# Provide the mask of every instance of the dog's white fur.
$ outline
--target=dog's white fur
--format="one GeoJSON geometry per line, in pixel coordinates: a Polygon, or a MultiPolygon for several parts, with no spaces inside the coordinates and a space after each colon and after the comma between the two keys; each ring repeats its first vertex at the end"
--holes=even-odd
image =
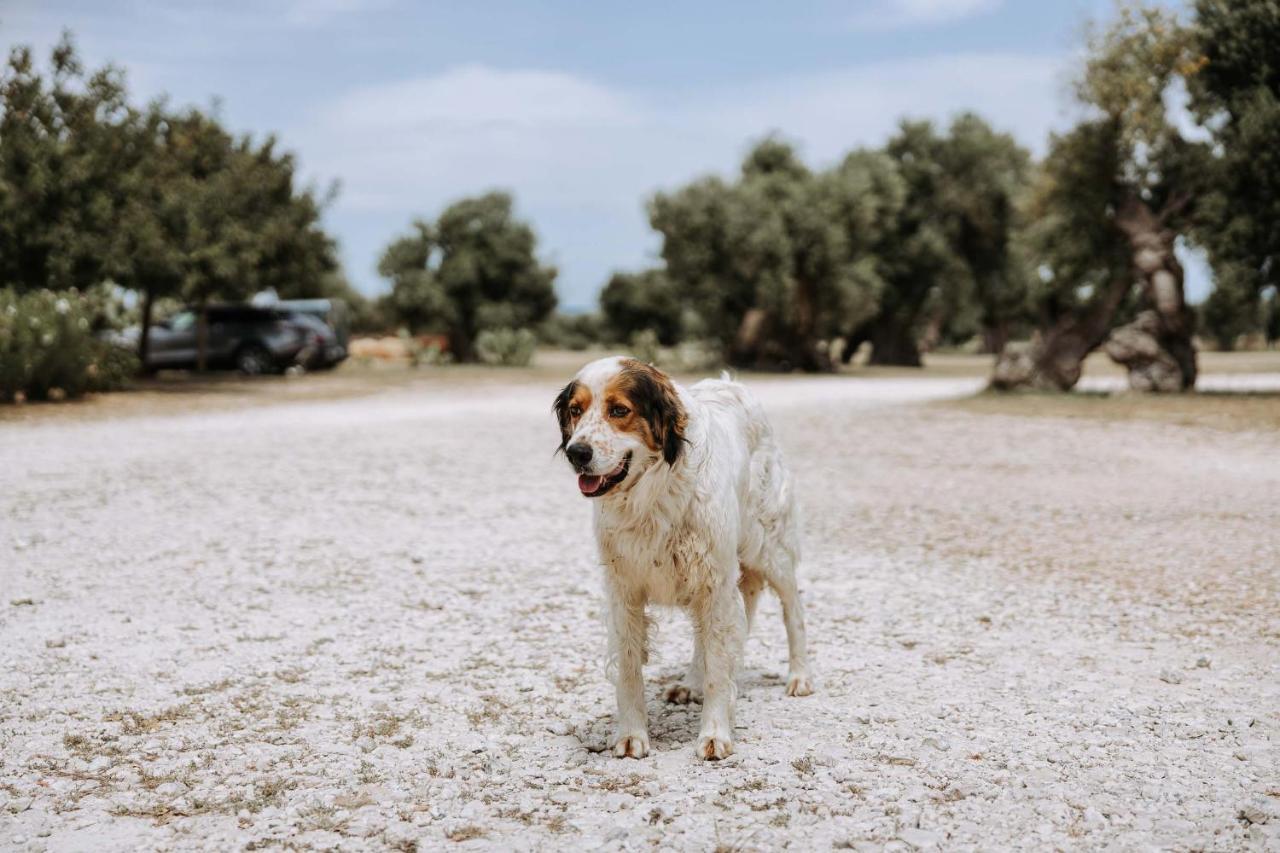
{"type": "Polygon", "coordinates": [[[758,597],[767,583],[781,600],[789,648],[788,695],[812,693],[802,607],[797,588],[796,567],[800,557],[799,525],[790,477],[763,410],[745,386],[728,378],[706,380],[686,389],[671,382],[687,420],[678,457],[671,465],[638,434],[614,429],[604,399],[606,387],[631,360],[608,358],[587,364],[574,380],[590,389],[592,402],[565,433],[565,446],[586,442],[594,450],[587,474],[615,472],[631,453],[627,478],[595,501],[594,527],[605,575],[608,606],[610,668],[615,682],[618,710],[615,756],[642,758],[649,750],[642,666],[647,661],[647,603],[682,607],[689,613],[695,630],[695,651],[684,681],[666,690],[667,701],[684,702],[705,696],[696,754],[707,759],[721,759],[732,753],[737,670],[758,597]]]}

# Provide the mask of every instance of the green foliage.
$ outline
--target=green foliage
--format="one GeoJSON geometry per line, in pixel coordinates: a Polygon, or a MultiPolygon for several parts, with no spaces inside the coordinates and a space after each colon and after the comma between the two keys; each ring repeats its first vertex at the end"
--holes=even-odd
{"type": "Polygon", "coordinates": [[[1120,188],[1121,156],[1114,123],[1103,120],[1081,124],[1066,133],[1051,136],[1048,156],[1042,162],[1028,204],[1029,225],[1021,238],[1028,254],[1035,259],[1038,274],[1031,280],[1028,298],[1042,326],[1051,325],[1063,317],[1095,308],[1108,291],[1107,285],[1115,278],[1129,275],[1130,256],[1126,241],[1111,219],[1120,188]]]}
{"type": "Polygon", "coordinates": [[[124,202],[124,173],[136,159],[126,129],[135,117],[126,104],[122,74],[111,66],[88,74],[77,57],[68,35],[53,50],[48,74],[41,74],[28,47],[14,47],[0,75],[0,284],[24,291],[91,286],[113,275],[124,257],[115,237],[124,202]]]}
{"type": "Polygon", "coordinates": [[[805,167],[786,143],[769,138],[748,153],[739,180],[731,185],[715,178],[700,180],[672,194],[660,193],[650,203],[650,223],[662,235],[667,277],[705,323],[707,333],[721,345],[731,363],[816,370],[829,365],[818,346],[820,339],[874,311],[879,283],[876,272],[864,254],[866,242],[860,226],[872,219],[869,212],[886,201],[867,196],[878,189],[893,193],[892,183],[858,171],[863,163],[849,164],[841,171],[815,174],[805,167]]]}
{"type": "Polygon", "coordinates": [[[872,359],[878,363],[918,363],[916,344],[920,322],[927,317],[948,339],[960,341],[981,333],[988,348],[998,351],[1015,323],[1022,319],[1029,280],[1028,265],[1016,249],[1015,235],[1019,224],[1018,208],[1030,180],[1030,156],[1010,135],[999,133],[978,116],[968,113],[958,116],[944,135],[937,132],[930,122],[904,122],[885,149],[903,185],[902,203],[891,215],[881,217],[887,228],[874,249],[884,284],[879,312],[860,330],[856,330],[852,340],[871,339],[874,349],[872,359]]]}
{"type": "Polygon", "coordinates": [[[511,366],[522,367],[530,364],[537,345],[537,336],[528,329],[500,328],[489,328],[479,333],[476,340],[476,353],[481,363],[493,366],[511,366]]]}
{"type": "MultiPolygon", "coordinates": [[[[1095,139],[1116,149],[1108,154],[1117,169],[1108,186],[1117,208],[1126,197],[1136,199],[1161,216],[1163,225],[1178,233],[1187,230],[1194,202],[1202,195],[1209,162],[1209,146],[1189,141],[1169,118],[1167,104],[1173,91],[1201,67],[1192,28],[1183,25],[1175,14],[1162,8],[1128,1],[1119,6],[1117,15],[1106,27],[1091,30],[1086,62],[1075,87],[1079,101],[1097,114],[1090,122],[1105,126],[1104,134],[1095,134],[1095,139]]],[[[1087,194],[1096,188],[1083,188],[1087,194]]]]}
{"type": "Polygon", "coordinates": [[[671,346],[679,342],[683,334],[682,317],[684,308],[680,294],[674,282],[660,268],[633,273],[618,272],[612,276],[600,295],[600,303],[605,325],[614,340],[624,341],[640,330],[653,330],[662,345],[671,346]]]}
{"type": "Polygon", "coordinates": [[[337,267],[333,241],[318,225],[322,202],[312,190],[297,187],[293,155],[279,152],[272,137],[259,144],[230,135],[216,120],[193,109],[174,115],[160,101],[144,111],[129,106],[122,73],[110,67],[89,74],[78,58],[69,36],[65,35],[53,52],[47,72],[38,69],[28,48],[14,48],[0,76],[0,283],[24,291],[88,287],[110,280],[143,294],[144,315],[148,315],[156,299],[173,298],[201,305],[212,298],[237,299],[270,287],[286,296],[311,295],[322,277],[337,267]]]}
{"type": "Polygon", "coordinates": [[[538,328],[539,341],[549,346],[576,351],[581,351],[602,340],[603,333],[601,317],[596,314],[567,314],[556,312],[547,318],[538,328]]]}
{"type": "Polygon", "coordinates": [[[0,290],[0,401],[57,399],[78,397],[87,392],[116,389],[137,369],[137,360],[132,354],[97,339],[93,335],[94,317],[100,305],[73,288],[63,291],[38,290],[20,294],[12,288],[0,290]]]}
{"type": "Polygon", "coordinates": [[[1105,27],[1092,27],[1088,36],[1086,66],[1075,85],[1078,101],[1092,107],[1117,128],[1116,140],[1128,183],[1143,185],[1158,180],[1163,148],[1182,139],[1167,116],[1167,97],[1171,84],[1196,66],[1194,37],[1190,29],[1183,26],[1174,12],[1136,2],[1121,2],[1116,15],[1105,27]]]}
{"type": "Polygon", "coordinates": [[[947,287],[939,288],[947,335],[957,342],[981,333],[987,352],[998,352],[1016,325],[1024,319],[1031,272],[1027,257],[1019,252],[1016,236],[1023,223],[1019,209],[1029,189],[1032,171],[1030,154],[1009,135],[997,132],[975,114],[963,114],[953,122],[938,156],[943,176],[935,202],[943,219],[948,241],[960,260],[960,276],[947,287]]]}
{"type": "Polygon", "coordinates": [[[553,283],[557,270],[541,264],[535,256],[536,239],[531,228],[514,217],[512,198],[506,193],[492,193],[454,203],[446,209],[435,223],[415,222],[413,234],[393,241],[385,250],[379,264],[379,273],[393,283],[389,303],[396,317],[414,332],[437,332],[449,335],[451,353],[460,361],[474,361],[478,356],[477,337],[481,331],[496,329],[526,329],[545,319],[557,305],[553,283]]]}
{"type": "Polygon", "coordinates": [[[662,235],[669,292],[656,274],[612,280],[602,303],[620,332],[653,328],[666,343],[673,339],[669,329],[680,300],[689,303],[734,364],[822,368],[830,362],[820,343],[848,335],[855,344],[870,338],[880,362],[918,364],[917,325],[928,314],[956,335],[996,329],[999,339],[1022,314],[1030,274],[1013,238],[1018,224],[1018,203],[1029,181],[1030,157],[1009,135],[997,133],[976,115],[957,117],[948,135],[939,135],[929,122],[905,122],[883,151],[854,150],[836,168],[815,173],[806,168],[787,144],[768,138],[749,153],[736,184],[708,178],[671,194],[658,194],[650,204],[650,222],[662,235]],[[660,308],[639,316],[649,294],[660,308]]]}
{"type": "Polygon", "coordinates": [[[1280,286],[1280,53],[1280,4],[1270,0],[1198,0],[1193,30],[1199,54],[1188,85],[1197,114],[1213,134],[1215,156],[1197,212],[1197,239],[1208,248],[1218,282],[1203,317],[1221,343],[1241,332],[1258,328],[1258,302],[1268,287],[1280,286]]]}
{"type": "Polygon", "coordinates": [[[1204,329],[1216,342],[1219,349],[1226,351],[1233,350],[1242,336],[1252,332],[1264,331],[1267,324],[1266,306],[1259,300],[1254,272],[1239,265],[1220,262],[1215,269],[1215,287],[1200,308],[1200,318],[1204,329]]]}
{"type": "Polygon", "coordinates": [[[656,332],[651,329],[644,329],[634,332],[630,337],[628,343],[630,355],[641,362],[648,364],[657,364],[660,360],[661,345],[659,337],[656,332]]]}
{"type": "MultiPolygon", "coordinates": [[[[1186,139],[1168,115],[1167,102],[1185,76],[1197,68],[1193,38],[1172,12],[1126,2],[1111,21],[1090,31],[1086,60],[1076,84],[1076,97],[1091,115],[1071,130],[1051,137],[1049,153],[1039,168],[1025,208],[1027,225],[1013,248],[1026,256],[1036,274],[1028,280],[1028,298],[1041,341],[1046,342],[1041,366],[1074,384],[1079,360],[1107,340],[1110,330],[1152,303],[1149,274],[1171,257],[1177,236],[1190,234],[1192,215],[1202,201],[1209,162],[1208,146],[1186,139]]],[[[1167,329],[1169,341],[1190,337],[1179,310],[1160,322],[1179,324],[1177,335],[1167,329]]],[[[1177,280],[1175,299],[1182,299],[1181,271],[1170,261],[1177,280]]]]}
{"type": "Polygon", "coordinates": [[[131,240],[130,263],[120,280],[155,294],[177,294],[191,304],[203,304],[213,299],[241,299],[270,287],[286,298],[318,295],[325,276],[337,268],[333,240],[319,227],[320,203],[312,191],[296,188],[294,155],[277,152],[273,137],[255,145],[249,138],[235,139],[213,119],[193,109],[179,116],[154,113],[148,117],[149,154],[127,214],[125,231],[131,240]]]}

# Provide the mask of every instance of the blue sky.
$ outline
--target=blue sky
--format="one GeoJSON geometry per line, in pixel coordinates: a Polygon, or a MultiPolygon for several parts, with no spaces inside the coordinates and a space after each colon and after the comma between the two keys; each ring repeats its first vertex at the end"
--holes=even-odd
{"type": "MultiPolygon", "coordinates": [[[[0,0],[0,44],[32,43],[43,52],[69,27],[88,61],[122,65],[139,101],[167,93],[175,104],[209,105],[215,98],[229,127],[258,136],[273,132],[298,156],[304,176],[321,187],[337,179],[342,189],[324,219],[340,243],[346,274],[370,294],[386,289],[374,268],[380,249],[418,216],[434,216],[452,199],[494,188],[509,189],[538,232],[543,255],[558,266],[562,305],[589,308],[610,271],[653,263],[658,245],[644,218],[644,200],[653,192],[710,172],[730,173],[752,140],[775,131],[797,143],[812,165],[829,164],[852,146],[882,143],[902,115],[945,120],[960,109],[975,109],[1040,154],[1050,131],[1072,123],[1068,86],[1084,20],[1109,11],[1109,0],[850,0],[843,2],[584,3],[579,1],[434,3],[405,0],[99,0],[0,0]]],[[[1187,283],[1193,300],[1208,287],[1202,265],[1192,264],[1187,283]]]]}

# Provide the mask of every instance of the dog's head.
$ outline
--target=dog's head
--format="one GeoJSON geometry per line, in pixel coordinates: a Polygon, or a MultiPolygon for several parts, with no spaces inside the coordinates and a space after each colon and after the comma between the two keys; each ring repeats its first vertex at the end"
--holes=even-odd
{"type": "Polygon", "coordinates": [[[674,384],[666,374],[652,366],[630,358],[613,357],[587,364],[556,398],[554,406],[561,432],[560,449],[579,475],[578,486],[585,497],[599,497],[616,489],[623,490],[653,464],[674,465],[682,452],[687,415],[674,384]]]}

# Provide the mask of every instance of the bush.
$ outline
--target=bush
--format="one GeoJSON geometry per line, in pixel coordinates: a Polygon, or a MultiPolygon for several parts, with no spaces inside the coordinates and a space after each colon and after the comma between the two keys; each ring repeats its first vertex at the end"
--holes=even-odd
{"type": "Polygon", "coordinates": [[[570,315],[562,313],[554,313],[538,327],[538,337],[542,343],[552,347],[577,351],[582,351],[599,342],[602,337],[601,321],[597,314],[584,314],[570,315]]]}
{"type": "Polygon", "coordinates": [[[632,334],[629,341],[629,346],[632,357],[644,363],[651,364],[657,364],[660,359],[660,342],[658,334],[653,329],[643,329],[632,334]]]}
{"type": "Polygon", "coordinates": [[[673,347],[661,347],[658,334],[654,331],[646,329],[632,335],[629,342],[630,355],[640,361],[652,364],[670,371],[704,372],[720,367],[723,362],[719,349],[705,341],[686,340],[673,347]]]}
{"type": "Polygon", "coordinates": [[[529,365],[537,344],[537,339],[533,332],[527,329],[498,328],[481,331],[477,337],[475,347],[478,358],[484,364],[496,366],[515,366],[520,367],[529,365]]]}
{"type": "Polygon", "coordinates": [[[93,299],[74,290],[57,292],[42,290],[20,295],[11,289],[0,290],[0,402],[72,398],[88,392],[117,389],[137,370],[136,358],[132,353],[94,338],[91,321],[99,307],[93,299]]]}

